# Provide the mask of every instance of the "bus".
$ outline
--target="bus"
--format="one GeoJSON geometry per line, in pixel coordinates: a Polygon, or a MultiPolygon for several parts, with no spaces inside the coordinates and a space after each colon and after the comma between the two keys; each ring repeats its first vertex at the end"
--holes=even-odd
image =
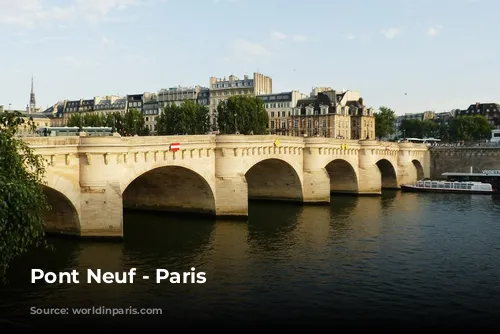
{"type": "Polygon", "coordinates": [[[494,129],[496,130],[492,130],[492,136],[490,142],[495,143],[499,143],[500,141],[500,129],[494,129]]]}
{"type": "MultiPolygon", "coordinates": [[[[37,134],[40,136],[77,136],[79,133],[79,127],[42,127],[37,129],[37,134]]],[[[89,136],[112,136],[112,127],[83,127],[83,131],[89,136]]]]}
{"type": "Polygon", "coordinates": [[[441,140],[440,139],[432,138],[404,138],[406,139],[401,139],[400,142],[404,142],[421,143],[431,145],[441,142],[441,140]]]}

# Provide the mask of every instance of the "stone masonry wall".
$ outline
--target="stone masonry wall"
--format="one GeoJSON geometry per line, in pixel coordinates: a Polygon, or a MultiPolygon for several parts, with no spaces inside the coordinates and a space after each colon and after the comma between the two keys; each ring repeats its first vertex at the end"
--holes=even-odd
{"type": "Polygon", "coordinates": [[[447,147],[439,147],[430,149],[430,176],[435,179],[439,178],[443,178],[442,173],[449,172],[470,172],[471,167],[473,168],[473,172],[479,173],[483,170],[500,170],[500,148],[483,148],[479,147],[475,148],[465,148],[455,147],[451,148],[447,147]]]}

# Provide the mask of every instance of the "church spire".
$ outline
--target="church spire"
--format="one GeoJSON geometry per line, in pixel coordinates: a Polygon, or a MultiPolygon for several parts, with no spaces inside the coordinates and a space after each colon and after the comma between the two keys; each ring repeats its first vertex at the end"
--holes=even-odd
{"type": "Polygon", "coordinates": [[[29,113],[37,111],[36,110],[36,102],[34,90],[34,82],[33,75],[32,73],[31,82],[30,100],[29,107],[29,113]]]}

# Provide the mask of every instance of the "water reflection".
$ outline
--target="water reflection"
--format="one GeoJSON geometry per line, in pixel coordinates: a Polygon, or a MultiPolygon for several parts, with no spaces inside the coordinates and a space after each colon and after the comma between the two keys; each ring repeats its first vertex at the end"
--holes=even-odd
{"type": "MultiPolygon", "coordinates": [[[[284,319],[288,323],[294,319],[315,318],[327,324],[340,319],[356,321],[409,319],[434,317],[445,322],[458,318],[473,319],[478,322],[496,318],[500,297],[500,290],[495,283],[500,276],[500,256],[498,218],[500,211],[500,200],[490,196],[467,196],[440,194],[413,194],[383,191],[382,197],[333,196],[329,206],[301,206],[278,203],[250,202],[248,222],[198,219],[193,217],[127,212],[124,218],[125,238],[123,242],[90,242],[71,239],[51,239],[57,252],[33,251],[15,263],[9,273],[10,284],[0,288],[0,314],[11,319],[19,318],[29,323],[34,319],[26,315],[30,306],[61,307],[88,307],[98,305],[110,307],[162,307],[165,316],[145,321],[172,322],[180,318],[194,322],[212,319],[247,321],[245,325],[256,319],[284,319]],[[138,280],[133,284],[112,284],[46,285],[29,283],[30,269],[36,267],[54,271],[101,269],[108,271],[124,271],[136,266],[139,275],[150,275],[150,280],[138,280]],[[158,267],[173,271],[185,271],[192,267],[207,272],[207,284],[155,284],[154,273],[158,267]]],[[[44,317],[43,321],[52,321],[61,319],[44,317]]],[[[79,319],[88,323],[90,318],[79,319]]]]}
{"type": "Polygon", "coordinates": [[[170,264],[175,264],[176,259],[182,258],[184,265],[187,259],[189,263],[196,264],[199,260],[199,256],[208,250],[210,247],[212,236],[215,230],[215,220],[206,218],[188,217],[182,215],[155,213],[147,213],[136,211],[127,211],[124,217],[124,250],[127,260],[130,265],[139,265],[144,264],[154,266],[163,266],[165,260],[170,264]]]}
{"type": "Polygon", "coordinates": [[[289,203],[281,203],[278,207],[274,203],[266,202],[258,202],[249,207],[248,238],[251,247],[257,252],[264,251],[272,252],[279,251],[287,251],[289,247],[295,243],[295,236],[293,233],[298,224],[300,224],[298,217],[303,210],[303,206],[289,203]],[[286,211],[286,216],[282,213],[286,211]]]}
{"type": "Polygon", "coordinates": [[[400,199],[402,198],[402,194],[401,191],[395,190],[385,190],[385,188],[382,192],[380,204],[383,209],[385,209],[392,208],[395,200],[400,199]]]}

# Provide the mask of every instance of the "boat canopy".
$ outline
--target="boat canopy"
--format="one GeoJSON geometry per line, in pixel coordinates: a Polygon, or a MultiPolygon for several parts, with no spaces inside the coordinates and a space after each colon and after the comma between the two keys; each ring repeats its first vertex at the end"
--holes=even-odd
{"type": "Polygon", "coordinates": [[[493,176],[500,177],[500,174],[492,173],[493,174],[479,173],[460,173],[447,172],[440,174],[443,176],[470,176],[487,177],[491,177],[493,176]]]}

